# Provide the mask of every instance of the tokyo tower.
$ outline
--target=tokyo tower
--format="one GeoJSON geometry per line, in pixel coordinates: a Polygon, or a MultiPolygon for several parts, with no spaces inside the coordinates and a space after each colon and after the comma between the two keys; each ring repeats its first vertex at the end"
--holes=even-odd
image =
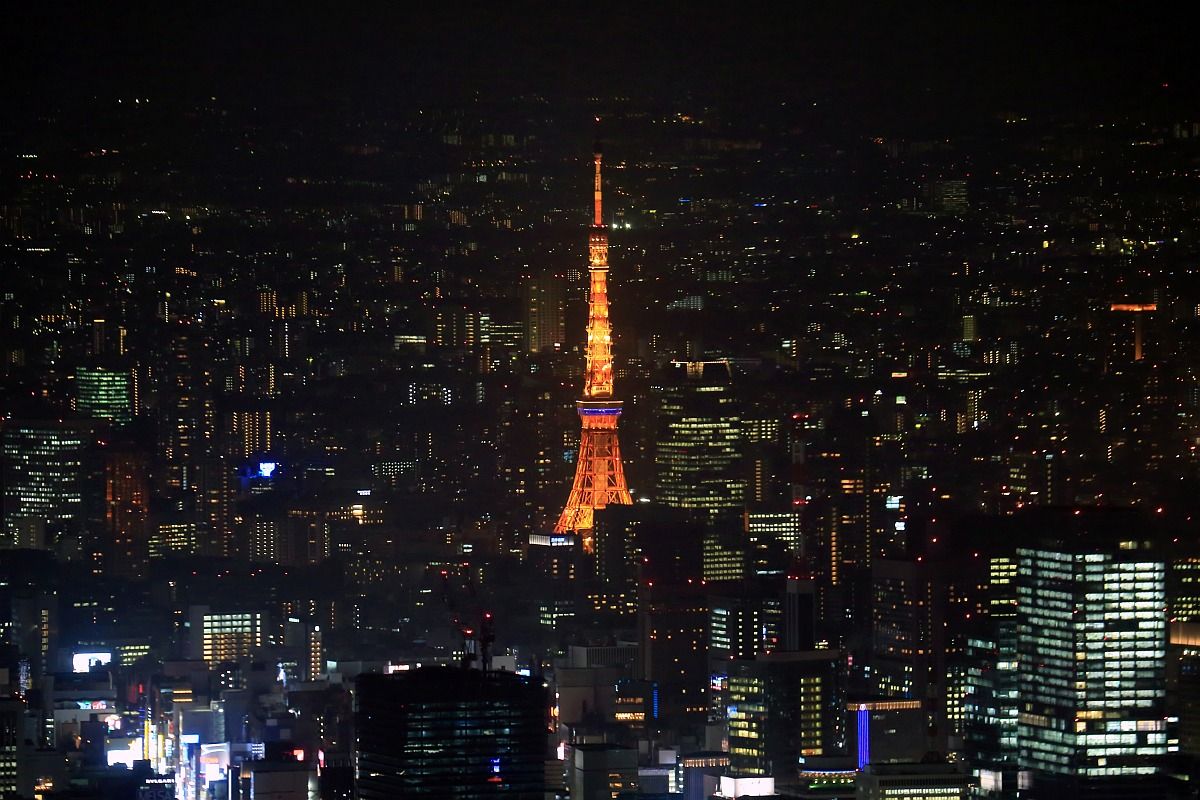
{"type": "Polygon", "coordinates": [[[593,512],[610,504],[631,505],[632,499],[625,480],[618,439],[618,420],[622,410],[622,402],[613,398],[612,339],[607,290],[608,262],[608,239],[602,216],[601,152],[598,143],[594,155],[594,216],[589,238],[589,309],[583,398],[576,403],[582,426],[575,476],[569,497],[554,529],[555,533],[573,532],[579,536],[586,552],[594,552],[593,512]]]}

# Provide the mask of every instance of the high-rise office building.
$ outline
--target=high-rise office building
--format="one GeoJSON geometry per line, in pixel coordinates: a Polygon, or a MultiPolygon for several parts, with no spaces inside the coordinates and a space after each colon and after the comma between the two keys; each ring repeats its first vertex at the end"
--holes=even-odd
{"type": "Polygon", "coordinates": [[[1168,616],[1171,623],[1200,623],[1200,553],[1195,552],[1195,545],[1170,555],[1167,567],[1168,616]]]}
{"type": "Polygon", "coordinates": [[[803,552],[803,538],[802,515],[794,510],[781,512],[756,510],[746,513],[745,524],[747,536],[753,544],[772,542],[779,542],[792,554],[800,556],[803,552]]]}
{"type": "Polygon", "coordinates": [[[965,342],[975,342],[979,340],[978,332],[977,317],[972,314],[968,315],[964,315],[961,320],[962,326],[961,340],[965,342]]]}
{"type": "Polygon", "coordinates": [[[656,519],[661,517],[662,509],[644,503],[628,506],[610,506],[594,515],[595,558],[594,563],[595,583],[591,594],[594,608],[630,614],[636,612],[637,581],[639,565],[641,561],[641,536],[644,531],[654,530],[656,519]]]}
{"type": "Polygon", "coordinates": [[[1020,781],[1017,754],[1017,741],[1020,687],[1017,652],[1016,558],[1010,553],[989,558],[986,617],[980,621],[980,629],[968,636],[965,653],[967,666],[966,691],[963,701],[963,736],[967,761],[974,767],[979,779],[979,792],[986,797],[1016,798],[1020,781]]]}
{"type": "Polygon", "coordinates": [[[1171,737],[1165,708],[1166,606],[1164,561],[1145,549],[1132,530],[1125,541],[1111,542],[1098,535],[1072,537],[1017,549],[1017,618],[1019,686],[1018,744],[1020,767],[1031,770],[1037,796],[1161,797],[1160,777],[1171,737]]]}
{"type": "Polygon", "coordinates": [[[1179,720],[1179,752],[1185,756],[1193,758],[1200,757],[1200,623],[1176,623],[1171,625],[1167,670],[1168,713],[1179,720]]]}
{"type": "Polygon", "coordinates": [[[653,389],[657,427],[655,450],[655,499],[671,507],[699,510],[712,515],[741,511],[745,505],[747,480],[744,471],[744,449],[742,425],[732,384],[732,376],[728,362],[691,362],[673,364],[663,379],[653,389]]]}
{"type": "Polygon", "coordinates": [[[878,700],[865,702],[849,702],[847,706],[846,735],[848,752],[853,755],[855,768],[861,770],[872,764],[919,761],[930,753],[931,741],[928,718],[928,700],[878,700]]]}
{"type": "Polygon", "coordinates": [[[871,765],[859,774],[857,784],[857,797],[863,800],[886,800],[916,798],[923,800],[965,800],[969,797],[976,782],[961,764],[931,762],[927,763],[879,764],[871,765]]]}
{"type": "Polygon", "coordinates": [[[325,673],[324,647],[322,631],[320,625],[295,618],[288,618],[284,625],[283,645],[290,649],[296,658],[298,675],[302,680],[309,681],[316,680],[325,673]]]}
{"type": "Polygon", "coordinates": [[[751,580],[709,585],[709,651],[715,670],[722,668],[722,663],[734,659],[751,659],[763,653],[806,650],[814,646],[815,617],[814,612],[815,601],[812,581],[782,576],[772,576],[751,580]]]}
{"type": "Polygon", "coordinates": [[[470,350],[483,347],[490,339],[490,315],[459,302],[445,301],[438,303],[433,310],[431,343],[440,348],[451,350],[470,350]]]}
{"type": "Polygon", "coordinates": [[[702,526],[688,514],[648,504],[644,515],[640,503],[637,510],[645,522],[638,532],[640,557],[637,606],[641,664],[639,675],[659,685],[660,717],[668,724],[704,722],[709,712],[709,668],[707,651],[708,591],[702,580],[702,526]]]}
{"type": "Polygon", "coordinates": [[[148,556],[152,559],[191,555],[201,553],[204,545],[211,538],[208,525],[194,513],[171,512],[151,514],[149,524],[149,535],[147,544],[148,556]]]}
{"type": "Polygon", "coordinates": [[[943,591],[944,574],[926,567],[926,561],[914,558],[907,560],[877,560],[872,566],[872,668],[874,691],[884,697],[923,698],[931,679],[937,683],[937,664],[945,649],[947,591],[943,591]]]}
{"type": "Polygon", "coordinates": [[[729,663],[727,721],[731,771],[741,775],[772,776],[778,786],[797,785],[798,766],[806,758],[832,755],[844,748],[845,655],[839,650],[813,650],[764,655],[752,660],[736,660],[729,663]]]}
{"type": "Polygon", "coordinates": [[[638,791],[638,753],[637,749],[606,743],[587,743],[572,746],[567,780],[571,798],[582,800],[613,800],[623,792],[634,794],[638,791]]]}
{"type": "Polygon", "coordinates": [[[8,696],[7,687],[0,682],[0,797],[15,797],[18,789],[18,760],[24,736],[25,703],[19,697],[8,696]]]}
{"type": "Polygon", "coordinates": [[[264,563],[282,563],[281,555],[285,550],[282,531],[284,527],[283,522],[277,517],[251,511],[246,515],[245,528],[245,556],[249,561],[264,563]]]}
{"type": "Polygon", "coordinates": [[[750,562],[749,542],[743,531],[735,528],[707,530],[703,538],[703,563],[702,578],[706,581],[741,581],[750,575],[750,562]]]}
{"type": "Polygon", "coordinates": [[[217,612],[203,606],[194,606],[190,611],[189,617],[193,658],[201,659],[212,665],[228,662],[233,662],[255,655],[256,651],[267,643],[265,615],[258,611],[243,611],[217,612]]]}
{"type": "Polygon", "coordinates": [[[757,653],[769,651],[778,640],[780,626],[782,622],[782,605],[777,599],[740,595],[712,596],[709,605],[709,652],[716,670],[721,662],[736,658],[742,659],[753,658],[757,653]]]}
{"type": "Polygon", "coordinates": [[[224,427],[225,451],[229,457],[240,460],[258,456],[269,455],[274,449],[274,436],[273,415],[270,408],[247,406],[230,410],[224,416],[224,427]]]}
{"type": "Polygon", "coordinates": [[[229,459],[223,456],[212,454],[200,460],[197,466],[194,497],[200,517],[207,520],[208,537],[201,542],[201,549],[203,553],[224,557],[232,556],[236,553],[233,509],[236,492],[235,471],[229,459]]]}
{"type": "Polygon", "coordinates": [[[929,189],[933,208],[938,211],[953,213],[964,212],[969,209],[967,180],[958,179],[947,179],[931,182],[929,189]]]}
{"type": "Polygon", "coordinates": [[[707,646],[708,603],[705,590],[698,577],[691,582],[681,583],[649,580],[639,586],[638,619],[642,658],[642,675],[660,685],[660,716],[669,724],[702,721],[707,715],[709,707],[708,689],[709,677],[707,646]]]}
{"type": "Polygon", "coordinates": [[[563,277],[549,273],[527,278],[523,286],[524,341],[526,350],[533,353],[563,347],[566,338],[565,315],[565,286],[563,277]]]}
{"type": "Polygon", "coordinates": [[[478,798],[519,798],[523,800],[542,800],[545,784],[547,696],[540,680],[507,673],[445,667],[428,667],[389,675],[369,674],[358,677],[355,693],[356,779],[357,796],[363,800],[381,800],[402,797],[420,797],[471,800],[478,798]]]}
{"type": "Polygon", "coordinates": [[[44,675],[54,669],[53,656],[57,652],[61,602],[58,589],[37,587],[39,582],[30,566],[44,562],[40,554],[3,553],[0,557],[0,672],[8,670],[8,678],[0,687],[11,684],[22,692],[32,687],[44,675]]]}
{"type": "Polygon", "coordinates": [[[149,555],[149,539],[148,512],[150,496],[147,459],[139,453],[132,451],[116,451],[108,457],[105,470],[105,513],[109,541],[104,550],[107,570],[113,575],[144,577],[149,555]]]}
{"type": "Polygon", "coordinates": [[[89,417],[108,420],[115,425],[125,425],[132,419],[133,407],[132,374],[127,370],[81,366],[75,372],[75,409],[81,414],[89,417]]]}
{"type": "Polygon", "coordinates": [[[962,732],[968,637],[986,605],[985,592],[988,580],[988,560],[962,535],[948,544],[943,536],[936,536],[908,558],[876,558],[871,567],[871,614],[869,669],[865,674],[875,697],[930,700],[930,723],[936,736],[930,747],[942,752],[953,746],[947,737],[956,739],[962,732]]]}
{"type": "Polygon", "coordinates": [[[10,547],[46,548],[52,545],[54,534],[81,527],[86,515],[85,503],[86,479],[85,451],[90,443],[90,432],[86,425],[69,422],[30,422],[11,420],[4,423],[3,432],[4,545],[10,547]]]}
{"type": "Polygon", "coordinates": [[[274,317],[278,315],[279,306],[277,293],[273,288],[263,286],[258,289],[258,307],[259,313],[269,317],[274,317]]]}
{"type": "Polygon", "coordinates": [[[166,381],[159,403],[163,436],[160,441],[160,455],[165,464],[165,483],[171,488],[186,491],[194,490],[200,462],[213,448],[215,436],[215,412],[212,391],[211,343],[197,323],[179,322],[170,343],[169,359],[165,367],[166,381]]]}

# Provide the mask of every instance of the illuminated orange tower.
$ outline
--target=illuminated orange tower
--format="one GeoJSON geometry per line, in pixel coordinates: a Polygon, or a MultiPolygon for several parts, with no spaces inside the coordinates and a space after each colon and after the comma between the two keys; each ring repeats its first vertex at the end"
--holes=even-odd
{"type": "Polygon", "coordinates": [[[576,403],[582,429],[574,481],[569,497],[554,529],[555,533],[573,532],[580,536],[585,552],[593,552],[593,512],[610,504],[631,505],[632,499],[625,480],[618,439],[618,420],[622,410],[622,402],[613,398],[612,340],[607,291],[608,263],[608,241],[602,215],[601,151],[597,143],[594,155],[594,216],[589,238],[589,311],[583,398],[576,403]]]}

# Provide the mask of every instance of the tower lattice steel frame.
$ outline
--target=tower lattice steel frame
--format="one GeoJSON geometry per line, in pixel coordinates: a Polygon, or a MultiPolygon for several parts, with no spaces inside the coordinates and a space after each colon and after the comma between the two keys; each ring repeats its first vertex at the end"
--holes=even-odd
{"type": "Polygon", "coordinates": [[[601,150],[597,144],[594,155],[594,220],[589,236],[589,314],[587,332],[584,397],[576,404],[582,427],[575,477],[569,497],[554,529],[555,533],[573,532],[580,537],[585,552],[593,552],[593,512],[610,504],[628,505],[633,502],[625,480],[618,438],[618,420],[622,410],[622,402],[613,398],[612,335],[608,302],[608,238],[602,215],[601,150]]]}

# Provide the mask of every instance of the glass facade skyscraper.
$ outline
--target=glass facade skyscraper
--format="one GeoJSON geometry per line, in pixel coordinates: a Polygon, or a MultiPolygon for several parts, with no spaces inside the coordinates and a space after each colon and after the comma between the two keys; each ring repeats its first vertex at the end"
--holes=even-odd
{"type": "Polygon", "coordinates": [[[1166,607],[1164,563],[1129,541],[1105,550],[1078,540],[1068,545],[1021,548],[1017,550],[1017,619],[1019,690],[1017,737],[1020,767],[1031,771],[1039,797],[1060,790],[1061,796],[1156,797],[1156,780],[1169,747],[1170,734],[1165,705],[1166,607]]]}
{"type": "Polygon", "coordinates": [[[84,427],[72,423],[12,421],[5,424],[3,429],[4,545],[11,547],[46,547],[46,529],[81,524],[85,513],[83,452],[89,438],[84,427]]]}
{"type": "Polygon", "coordinates": [[[656,501],[671,507],[698,510],[714,514],[741,510],[746,502],[747,481],[744,466],[744,440],[741,417],[733,390],[729,365],[725,362],[693,362],[673,365],[673,374],[654,390],[658,433],[655,456],[656,480],[656,501]]]}
{"type": "Polygon", "coordinates": [[[128,424],[132,415],[132,387],[131,376],[128,371],[98,367],[79,367],[75,374],[75,408],[82,414],[90,417],[109,420],[116,425],[128,424]]]}
{"type": "Polygon", "coordinates": [[[542,800],[545,782],[547,700],[541,680],[506,673],[444,667],[429,667],[388,675],[360,675],[355,690],[356,770],[357,797],[366,800],[407,797],[471,799],[476,798],[514,798],[542,800]]]}

